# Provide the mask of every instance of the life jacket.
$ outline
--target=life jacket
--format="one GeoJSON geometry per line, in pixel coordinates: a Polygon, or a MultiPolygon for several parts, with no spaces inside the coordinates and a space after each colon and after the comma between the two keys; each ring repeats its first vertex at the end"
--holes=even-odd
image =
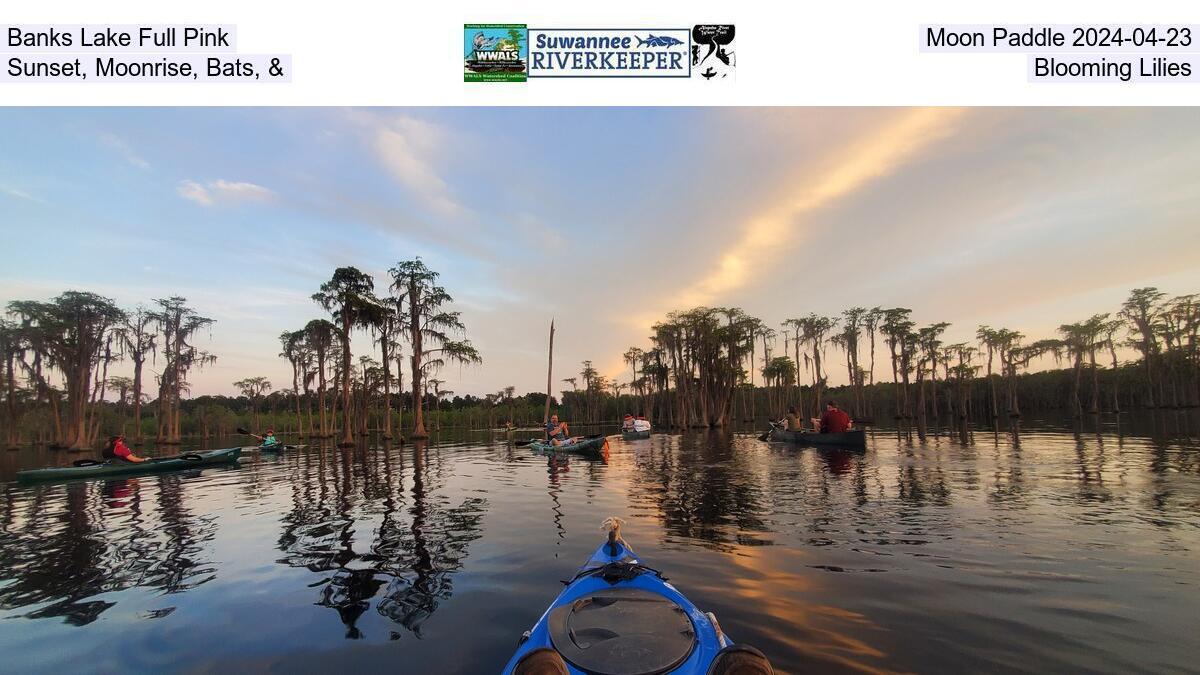
{"type": "Polygon", "coordinates": [[[122,441],[118,440],[113,443],[106,445],[102,452],[103,458],[108,460],[128,457],[131,453],[131,451],[122,441]],[[117,448],[124,448],[125,450],[124,455],[117,452],[117,448]]]}

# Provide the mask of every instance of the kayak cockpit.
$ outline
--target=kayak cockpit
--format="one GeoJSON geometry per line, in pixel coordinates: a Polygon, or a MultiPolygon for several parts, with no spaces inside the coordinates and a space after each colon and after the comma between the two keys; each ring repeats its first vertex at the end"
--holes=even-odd
{"type": "Polygon", "coordinates": [[[670,598],[640,588],[614,587],[587,593],[569,603],[553,608],[547,616],[547,628],[553,648],[571,665],[588,673],[620,673],[630,675],[646,675],[669,672],[685,662],[696,645],[696,633],[686,610],[670,598]]]}

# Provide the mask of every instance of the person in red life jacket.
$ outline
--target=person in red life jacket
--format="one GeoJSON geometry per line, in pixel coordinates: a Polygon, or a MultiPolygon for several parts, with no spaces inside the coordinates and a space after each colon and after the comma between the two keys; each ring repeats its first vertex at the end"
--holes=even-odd
{"type": "Polygon", "coordinates": [[[832,400],[827,403],[826,410],[822,415],[820,419],[820,433],[842,433],[848,431],[851,427],[851,420],[847,413],[841,410],[835,401],[832,400]]]}
{"type": "Polygon", "coordinates": [[[125,438],[122,434],[110,437],[102,453],[104,460],[111,462],[121,462],[138,463],[146,461],[149,458],[142,458],[134,455],[132,451],[125,443],[125,438]]]}

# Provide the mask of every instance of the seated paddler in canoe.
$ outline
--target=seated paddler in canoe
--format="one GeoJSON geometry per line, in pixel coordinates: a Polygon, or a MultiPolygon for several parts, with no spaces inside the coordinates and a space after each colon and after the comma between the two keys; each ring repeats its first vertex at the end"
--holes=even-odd
{"type": "Polygon", "coordinates": [[[790,431],[803,431],[803,422],[794,406],[787,407],[787,413],[783,419],[776,423],[777,427],[783,430],[790,431]]]}
{"type": "Polygon", "coordinates": [[[559,416],[554,413],[545,427],[547,440],[554,446],[558,447],[563,446],[570,445],[584,438],[583,436],[575,437],[570,436],[569,425],[564,421],[560,421],[559,416]]]}
{"type": "Polygon", "coordinates": [[[643,432],[649,432],[651,429],[651,424],[645,417],[640,415],[635,418],[632,414],[627,413],[624,416],[622,424],[622,432],[630,432],[634,433],[643,432]]]}
{"type": "Polygon", "coordinates": [[[126,444],[124,435],[111,435],[102,451],[102,457],[104,461],[111,463],[139,463],[147,461],[150,458],[143,458],[135,455],[132,451],[126,444]]]}
{"type": "Polygon", "coordinates": [[[825,411],[819,419],[819,432],[824,434],[829,433],[843,433],[852,429],[852,422],[848,414],[839,408],[838,404],[833,399],[827,402],[825,411]]]}
{"type": "MultiPolygon", "coordinates": [[[[827,402],[825,412],[818,418],[812,418],[813,431],[824,434],[837,433],[842,433],[852,430],[854,424],[848,414],[839,407],[836,401],[831,400],[827,402]]],[[[789,406],[786,415],[780,421],[773,423],[774,427],[782,431],[800,432],[805,431],[804,423],[794,406],[789,406]]]]}

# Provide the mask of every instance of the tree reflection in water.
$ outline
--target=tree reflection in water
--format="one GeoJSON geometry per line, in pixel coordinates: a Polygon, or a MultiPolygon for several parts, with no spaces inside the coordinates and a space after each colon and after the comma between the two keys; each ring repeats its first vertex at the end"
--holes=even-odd
{"type": "Polygon", "coordinates": [[[408,448],[394,449],[388,445],[374,451],[348,451],[328,450],[306,454],[300,461],[306,464],[293,475],[293,509],[286,515],[278,546],[284,555],[279,562],[329,575],[313,585],[321,588],[317,604],[337,610],[349,640],[365,637],[356,624],[376,598],[375,609],[381,615],[419,636],[422,625],[453,592],[452,575],[463,566],[469,544],[482,535],[481,524],[488,502],[481,497],[467,497],[455,506],[441,493],[442,457],[423,440],[408,448]],[[356,538],[356,526],[368,527],[375,517],[380,518],[369,539],[356,538]],[[406,478],[412,485],[405,490],[406,478]]]}
{"type": "MultiPolygon", "coordinates": [[[[213,519],[195,516],[186,505],[186,477],[179,474],[154,478],[129,478],[34,487],[27,501],[12,500],[12,487],[5,503],[0,534],[0,564],[8,581],[0,590],[0,609],[38,606],[24,616],[28,618],[62,617],[65,622],[79,626],[88,625],[117,603],[110,600],[92,600],[93,596],[138,587],[156,588],[167,595],[192,588],[215,578],[214,564],[205,557],[207,543],[215,536],[213,519]],[[147,495],[156,495],[147,509],[147,495]]],[[[170,614],[170,608],[155,610],[156,615],[170,614]]]]}
{"type": "MultiPolygon", "coordinates": [[[[562,488],[560,483],[561,477],[569,475],[570,467],[569,458],[551,452],[547,457],[547,474],[548,480],[547,491],[552,503],[553,520],[557,534],[556,547],[560,547],[566,536],[566,531],[564,523],[565,518],[560,499],[562,488]]],[[[557,549],[554,556],[558,557],[557,549]]]]}
{"type": "Polygon", "coordinates": [[[666,444],[667,438],[663,436],[651,451],[639,451],[635,458],[637,479],[630,487],[630,501],[649,501],[654,505],[666,532],[670,535],[705,541],[719,549],[727,549],[733,545],[753,545],[767,543],[744,533],[769,531],[763,518],[769,508],[763,465],[740,450],[726,432],[714,431],[707,434],[694,434],[674,438],[678,443],[666,444]],[[709,436],[725,434],[719,443],[709,436]]]}

